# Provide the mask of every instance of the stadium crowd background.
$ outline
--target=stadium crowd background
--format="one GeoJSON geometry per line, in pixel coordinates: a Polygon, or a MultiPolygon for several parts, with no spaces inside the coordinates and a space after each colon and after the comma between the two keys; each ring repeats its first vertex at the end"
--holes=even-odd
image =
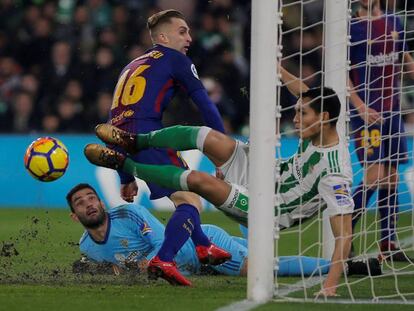
{"type": "MultiPolygon", "coordinates": [[[[120,71],[129,61],[142,54],[152,45],[146,27],[147,17],[161,9],[176,8],[184,13],[191,28],[193,42],[188,55],[193,61],[213,102],[217,105],[223,117],[228,134],[248,134],[250,31],[250,0],[216,0],[208,1],[186,0],[86,0],[82,1],[68,0],[49,1],[41,0],[1,0],[0,5],[0,132],[13,133],[41,132],[46,133],[90,133],[97,123],[106,122],[114,88],[120,71]]],[[[323,14],[323,0],[316,0],[303,5],[304,26],[314,25],[302,32],[297,28],[301,23],[301,11],[299,6],[289,6],[284,11],[284,34],[283,39],[284,55],[293,55],[282,64],[296,75],[302,74],[308,85],[315,86],[321,82],[322,38],[322,26],[319,22],[323,14]],[[297,67],[301,60],[303,66],[297,67]]],[[[177,96],[166,114],[164,124],[199,124],[201,120],[196,107],[181,96],[177,96]]],[[[296,100],[282,88],[281,97],[282,106],[291,108],[296,100]]],[[[282,124],[288,126],[294,109],[286,109],[283,114],[282,124]]],[[[414,95],[403,98],[403,105],[411,110],[414,106],[414,95]]],[[[406,120],[410,129],[414,129],[414,114],[407,114],[406,120]]],[[[408,29],[414,29],[414,19],[409,19],[408,29]]],[[[414,9],[414,1],[408,1],[409,8],[414,9]]],[[[389,5],[399,1],[389,0],[389,5]]],[[[414,49],[410,40],[410,49],[414,49]]]]}

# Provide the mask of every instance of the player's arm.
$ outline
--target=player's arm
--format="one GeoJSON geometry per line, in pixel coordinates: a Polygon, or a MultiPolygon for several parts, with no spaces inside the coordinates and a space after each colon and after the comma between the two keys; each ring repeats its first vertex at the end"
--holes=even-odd
{"type": "Polygon", "coordinates": [[[121,198],[127,202],[132,203],[134,200],[135,196],[137,196],[138,192],[138,187],[135,177],[132,181],[124,182],[123,183],[121,179],[120,192],[120,194],[121,198]]]}
{"type": "Polygon", "coordinates": [[[138,193],[138,186],[136,182],[135,177],[129,174],[125,173],[121,171],[117,171],[118,174],[120,178],[120,194],[121,198],[127,202],[131,203],[133,202],[135,197],[138,193]]]}
{"type": "MultiPolygon", "coordinates": [[[[414,80],[414,61],[409,51],[410,50],[408,45],[405,39],[406,34],[405,29],[403,25],[402,19],[398,17],[394,17],[396,18],[395,25],[396,23],[396,29],[399,34],[399,39],[402,45],[403,57],[402,61],[403,63],[404,69],[403,73],[407,73],[408,74],[410,78],[414,80]]],[[[394,23],[394,20],[391,21],[394,23]]]]}
{"type": "Polygon", "coordinates": [[[409,52],[405,52],[404,55],[404,65],[406,70],[405,73],[408,73],[411,79],[414,80],[414,60],[410,53],[409,52]]]}
{"type": "Polygon", "coordinates": [[[331,263],[328,275],[323,285],[322,294],[326,296],[332,296],[336,294],[336,289],[342,274],[350,251],[352,238],[352,214],[354,206],[350,191],[349,181],[345,178],[339,175],[329,175],[322,178],[318,186],[318,191],[321,196],[327,205],[327,212],[330,218],[330,222],[335,241],[334,251],[331,258],[331,263]]]}
{"type": "MultiPolygon", "coordinates": [[[[136,182],[135,177],[131,175],[120,170],[116,170],[120,178],[120,197],[127,202],[131,203],[133,202],[135,197],[138,193],[138,186],[136,182]]],[[[124,151],[120,148],[114,147],[116,146],[111,146],[107,145],[108,148],[114,149],[119,152],[124,153],[124,151]]]]}
{"type": "Polygon", "coordinates": [[[335,295],[337,286],[344,270],[346,259],[347,261],[351,245],[352,235],[352,214],[346,214],[344,215],[336,215],[330,217],[330,222],[332,230],[335,240],[335,245],[333,254],[331,258],[331,263],[328,275],[323,285],[323,295],[328,296],[335,295]]]}
{"type": "Polygon", "coordinates": [[[172,75],[183,87],[196,105],[200,111],[205,125],[223,133],[224,133],[224,127],[222,119],[216,106],[210,99],[207,94],[207,92],[199,78],[194,64],[192,64],[189,58],[178,52],[171,56],[172,62],[171,60],[172,75]]]}
{"type": "Polygon", "coordinates": [[[301,93],[303,93],[309,90],[309,87],[300,79],[292,74],[281,66],[280,67],[281,79],[282,81],[288,89],[291,94],[297,97],[299,97],[301,93]]]}
{"type": "Polygon", "coordinates": [[[193,101],[197,106],[201,113],[204,122],[207,126],[212,128],[220,132],[224,133],[224,127],[222,119],[216,105],[212,102],[208,96],[206,89],[200,89],[193,92],[190,96],[193,101]]]}
{"type": "Polygon", "coordinates": [[[155,251],[159,249],[158,248],[162,243],[164,239],[164,232],[165,228],[163,224],[143,206],[135,204],[128,204],[128,210],[134,214],[132,225],[132,229],[137,235],[140,238],[151,246],[152,246],[155,251]]]}
{"type": "Polygon", "coordinates": [[[360,97],[351,79],[349,77],[348,79],[348,83],[350,91],[350,102],[353,106],[358,112],[358,113],[363,120],[369,124],[380,123],[382,122],[380,113],[373,109],[368,107],[367,106],[360,97]]]}

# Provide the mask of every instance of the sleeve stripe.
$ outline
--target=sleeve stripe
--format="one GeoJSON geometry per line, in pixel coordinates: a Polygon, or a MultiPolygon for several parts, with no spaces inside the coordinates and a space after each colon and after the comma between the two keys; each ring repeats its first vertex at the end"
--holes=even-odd
{"type": "Polygon", "coordinates": [[[140,227],[143,223],[143,221],[135,214],[129,211],[125,210],[121,210],[110,214],[111,219],[116,219],[129,218],[139,225],[140,227]],[[125,217],[126,216],[128,217],[125,217]]]}
{"type": "Polygon", "coordinates": [[[328,157],[330,172],[333,173],[340,173],[340,167],[339,163],[338,150],[333,150],[335,151],[328,152],[328,157]]]}
{"type": "Polygon", "coordinates": [[[239,261],[235,261],[231,260],[226,262],[222,265],[232,266],[233,267],[237,267],[237,269],[240,265],[240,262],[239,261]]]}
{"type": "Polygon", "coordinates": [[[233,264],[231,260],[230,262],[226,262],[221,265],[226,268],[234,271],[238,271],[240,269],[240,265],[241,263],[237,261],[234,261],[233,264]]]}

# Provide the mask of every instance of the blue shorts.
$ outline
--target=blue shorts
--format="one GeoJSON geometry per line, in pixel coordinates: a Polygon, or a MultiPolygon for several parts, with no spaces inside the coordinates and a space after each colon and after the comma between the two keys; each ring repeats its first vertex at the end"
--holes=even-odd
{"type": "MultiPolygon", "coordinates": [[[[188,166],[178,151],[170,148],[150,148],[141,151],[131,157],[135,161],[143,164],[162,165],[174,165],[188,170],[188,166]]],[[[147,133],[151,131],[157,130],[162,128],[162,124],[159,122],[143,120],[131,120],[129,122],[119,125],[119,128],[132,133],[147,133]]],[[[164,197],[168,197],[177,190],[170,189],[161,187],[153,183],[147,183],[148,186],[151,193],[149,198],[152,200],[158,199],[164,197]]]]}
{"type": "Polygon", "coordinates": [[[246,259],[248,255],[247,247],[238,242],[234,237],[230,236],[227,232],[220,228],[214,225],[202,225],[202,230],[211,241],[213,243],[219,247],[222,248],[231,253],[232,259],[219,266],[212,266],[213,269],[222,274],[235,276],[239,276],[242,268],[246,259]]]}
{"type": "Polygon", "coordinates": [[[367,128],[365,127],[364,122],[360,117],[355,115],[351,117],[351,124],[353,131],[353,137],[358,158],[361,164],[365,162],[370,163],[380,162],[382,163],[397,166],[395,165],[408,162],[408,152],[404,126],[401,114],[398,112],[392,112],[390,113],[384,113],[384,122],[381,124],[377,124],[371,125],[367,128]]]}

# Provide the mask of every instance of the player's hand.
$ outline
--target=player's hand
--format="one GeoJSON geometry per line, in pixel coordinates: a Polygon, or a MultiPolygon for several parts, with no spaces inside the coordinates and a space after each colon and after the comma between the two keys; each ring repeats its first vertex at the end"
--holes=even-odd
{"type": "Polygon", "coordinates": [[[135,180],[133,180],[133,181],[127,184],[121,184],[120,191],[120,195],[122,199],[130,203],[131,203],[134,201],[134,197],[137,195],[138,191],[138,186],[135,180]]]}
{"type": "Polygon", "coordinates": [[[365,105],[360,105],[357,110],[360,116],[364,121],[370,125],[373,124],[378,123],[376,124],[381,124],[383,120],[382,119],[381,114],[372,108],[370,108],[365,105]]]}
{"type": "Polygon", "coordinates": [[[323,285],[323,288],[318,292],[314,293],[315,298],[334,297],[339,296],[336,292],[337,287],[335,282],[330,281],[329,279],[330,278],[326,279],[323,285]]]}
{"type": "Polygon", "coordinates": [[[316,299],[320,298],[331,297],[336,297],[340,296],[336,293],[336,288],[323,288],[318,292],[314,293],[314,295],[316,299]]]}

